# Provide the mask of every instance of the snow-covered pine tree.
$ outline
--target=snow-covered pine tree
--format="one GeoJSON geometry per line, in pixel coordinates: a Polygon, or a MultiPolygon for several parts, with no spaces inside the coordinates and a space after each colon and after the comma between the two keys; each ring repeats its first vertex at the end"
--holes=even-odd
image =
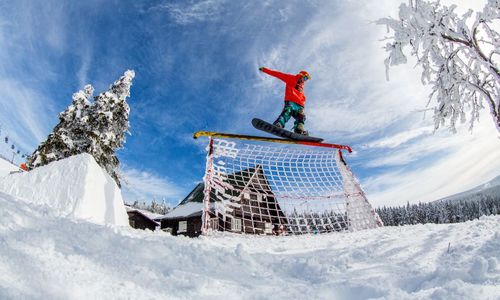
{"type": "Polygon", "coordinates": [[[89,132],[89,137],[92,143],[91,150],[94,157],[99,165],[105,169],[115,180],[121,187],[117,172],[119,165],[119,161],[115,154],[116,150],[122,148],[125,142],[125,133],[127,133],[129,128],[129,123],[128,119],[130,109],[126,100],[130,93],[130,86],[135,75],[134,71],[128,70],[123,76],[112,84],[108,91],[102,93],[95,98],[95,102],[91,109],[91,132],[89,132]]]}
{"type": "Polygon", "coordinates": [[[432,92],[429,97],[429,102],[435,99],[434,114],[435,128],[442,126],[449,120],[449,129],[455,133],[457,121],[465,123],[469,113],[469,127],[471,131],[479,116],[479,111],[485,107],[484,102],[489,108],[496,127],[500,132],[500,34],[497,28],[500,17],[500,0],[489,0],[482,12],[476,13],[474,19],[472,9],[460,16],[455,12],[457,5],[448,6],[441,5],[440,1],[409,0],[409,4],[401,4],[399,12],[399,19],[389,18],[378,19],[377,24],[386,26],[393,31],[394,35],[387,38],[392,41],[386,44],[385,48],[389,55],[385,62],[387,69],[391,66],[407,63],[407,59],[403,51],[408,46],[412,49],[411,54],[416,56],[419,64],[422,68],[422,83],[432,85],[432,92]]]}
{"type": "Polygon", "coordinates": [[[115,154],[116,150],[122,147],[125,141],[125,135],[129,127],[128,117],[130,109],[125,99],[130,95],[130,87],[135,74],[132,70],[127,70],[123,76],[111,85],[108,91],[102,93],[94,99],[94,103],[91,103],[93,89],[91,85],[87,85],[83,90],[74,94],[72,104],[63,112],[59,116],[60,122],[49,135],[46,141],[42,142],[37,149],[27,160],[27,166],[31,169],[74,155],[85,153],[91,154],[100,166],[104,168],[120,187],[120,182],[117,172],[119,162],[115,154]]]}
{"type": "Polygon", "coordinates": [[[27,166],[31,169],[44,165],[57,160],[87,151],[90,144],[87,135],[89,128],[88,124],[93,88],[91,85],[87,85],[84,89],[74,94],[72,104],[59,114],[59,123],[45,141],[41,143],[37,149],[27,160],[27,166]]]}

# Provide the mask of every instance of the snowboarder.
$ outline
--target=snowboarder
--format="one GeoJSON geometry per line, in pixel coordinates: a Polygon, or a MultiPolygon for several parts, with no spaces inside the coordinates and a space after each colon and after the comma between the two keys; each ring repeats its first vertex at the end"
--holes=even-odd
{"type": "Polygon", "coordinates": [[[273,124],[274,125],[280,128],[284,128],[291,116],[296,120],[293,128],[295,133],[305,135],[309,133],[305,130],[304,125],[306,119],[304,107],[305,107],[306,97],[303,92],[304,88],[304,83],[311,78],[308,72],[304,71],[300,71],[297,75],[283,73],[278,71],[273,70],[263,67],[259,67],[260,71],[284,81],[286,85],[284,101],[284,107],[280,115],[273,124]]]}

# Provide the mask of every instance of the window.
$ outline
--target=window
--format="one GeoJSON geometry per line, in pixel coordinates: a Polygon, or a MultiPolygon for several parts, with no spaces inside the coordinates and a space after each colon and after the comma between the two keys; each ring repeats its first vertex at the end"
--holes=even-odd
{"type": "Polygon", "coordinates": [[[267,222],[265,222],[265,224],[264,233],[268,234],[272,234],[272,227],[273,227],[271,223],[267,222]]]}
{"type": "Polygon", "coordinates": [[[187,232],[187,221],[179,221],[178,225],[179,225],[178,227],[178,231],[176,232],[181,233],[187,232]]]}
{"type": "Polygon", "coordinates": [[[231,223],[231,229],[232,231],[241,232],[241,219],[233,219],[231,223]]]}

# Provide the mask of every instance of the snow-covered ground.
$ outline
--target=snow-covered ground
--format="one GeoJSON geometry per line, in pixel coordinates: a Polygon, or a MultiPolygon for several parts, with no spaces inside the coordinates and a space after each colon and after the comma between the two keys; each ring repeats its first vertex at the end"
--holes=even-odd
{"type": "Polygon", "coordinates": [[[0,177],[3,177],[7,175],[11,172],[14,172],[19,170],[19,168],[11,163],[0,157],[0,177]]]}
{"type": "Polygon", "coordinates": [[[59,216],[50,207],[37,205],[0,193],[0,299],[7,299],[269,299],[369,299],[500,299],[500,216],[485,217],[475,221],[450,225],[420,225],[400,227],[389,227],[352,233],[281,237],[226,235],[193,239],[171,236],[166,233],[136,230],[126,227],[104,226],[59,216]]]}
{"type": "Polygon", "coordinates": [[[193,239],[173,236],[161,231],[152,232],[132,229],[108,216],[121,214],[118,203],[123,200],[116,193],[113,180],[98,167],[92,157],[84,155],[52,163],[28,173],[8,175],[8,166],[0,178],[0,299],[306,299],[500,299],[500,216],[484,217],[477,221],[448,225],[422,225],[382,228],[351,233],[279,237],[223,234],[193,239]],[[80,207],[88,207],[81,213],[76,213],[80,207]]]}

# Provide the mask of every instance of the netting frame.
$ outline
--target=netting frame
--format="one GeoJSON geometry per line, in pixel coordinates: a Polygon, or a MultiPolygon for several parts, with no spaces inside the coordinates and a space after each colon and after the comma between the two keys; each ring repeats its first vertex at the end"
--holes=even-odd
{"type": "MultiPolygon", "coordinates": [[[[299,227],[299,223],[294,223],[288,220],[297,220],[297,215],[291,218],[287,214],[286,230],[280,231],[289,234],[319,233],[339,231],[353,231],[378,227],[383,225],[380,219],[367,199],[365,194],[343,157],[342,151],[352,152],[350,147],[343,145],[320,143],[294,143],[295,144],[300,144],[304,146],[330,148],[328,151],[333,151],[338,162],[338,168],[344,181],[342,182],[345,198],[347,199],[345,207],[345,218],[343,227],[339,230],[321,230],[304,232],[303,230],[294,231],[292,226],[299,227]],[[364,215],[357,219],[356,215],[364,215]],[[358,213],[361,208],[362,213],[358,213]]],[[[212,206],[219,205],[212,200],[213,192],[214,173],[218,173],[214,169],[214,151],[214,141],[218,141],[228,139],[252,139],[245,136],[245,138],[240,138],[241,136],[207,133],[209,140],[207,148],[206,167],[204,179],[204,189],[202,223],[202,235],[208,235],[214,231],[233,231],[227,229],[225,215],[222,227],[218,218],[223,218],[217,215],[217,210],[212,206]]],[[[253,226],[254,233],[275,234],[275,231],[269,232],[267,230],[256,232],[256,227],[253,226]]],[[[276,139],[262,138],[256,141],[271,142],[276,142],[276,139]]],[[[240,203],[243,207],[243,191],[240,191],[240,203]]],[[[240,226],[246,220],[242,216],[239,222],[240,226]]],[[[290,141],[277,139],[277,143],[283,141],[290,144],[290,141]]],[[[242,233],[250,233],[246,231],[247,226],[243,225],[244,229],[242,233]]],[[[277,226],[270,221],[268,222],[273,226],[277,226]]],[[[317,219],[322,221],[322,217],[318,217],[317,219]]],[[[280,222],[280,228],[284,225],[280,222]]],[[[313,227],[317,228],[316,222],[313,227]]],[[[268,206],[268,217],[270,217],[268,206]]],[[[231,223],[238,220],[234,219],[231,223]]],[[[309,228],[308,223],[305,227],[309,228]]],[[[279,206],[277,210],[281,210],[279,206]]],[[[252,210],[255,206],[251,207],[252,210]]]]}

